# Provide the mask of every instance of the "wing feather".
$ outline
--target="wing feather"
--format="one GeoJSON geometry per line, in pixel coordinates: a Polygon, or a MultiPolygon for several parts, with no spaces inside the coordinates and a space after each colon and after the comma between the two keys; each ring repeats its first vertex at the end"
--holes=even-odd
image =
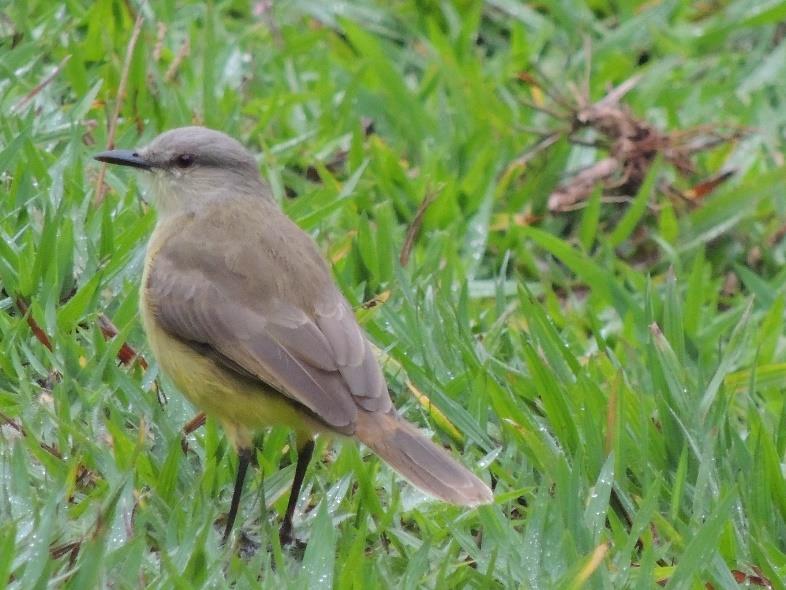
{"type": "MultiPolygon", "coordinates": [[[[314,305],[307,309],[304,301],[281,301],[271,287],[270,261],[265,259],[264,250],[245,249],[234,254],[229,264],[226,256],[214,256],[211,252],[232,250],[229,246],[208,251],[175,235],[158,250],[150,266],[146,288],[146,297],[160,326],[172,336],[192,344],[228,369],[246,377],[253,376],[306,408],[327,425],[342,432],[354,433],[358,407],[368,411],[389,411],[391,403],[385,382],[371,346],[358,325],[351,309],[327,275],[314,305]]],[[[315,273],[313,263],[308,271],[315,273]]]]}

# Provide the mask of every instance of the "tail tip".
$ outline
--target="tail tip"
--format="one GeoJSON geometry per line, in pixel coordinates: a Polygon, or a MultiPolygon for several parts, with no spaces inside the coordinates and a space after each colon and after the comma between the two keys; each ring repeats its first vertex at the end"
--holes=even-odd
{"type": "Polygon", "coordinates": [[[475,508],[484,505],[488,505],[494,503],[494,498],[492,490],[484,483],[478,479],[470,490],[467,490],[466,497],[466,501],[462,504],[470,508],[475,508]]]}

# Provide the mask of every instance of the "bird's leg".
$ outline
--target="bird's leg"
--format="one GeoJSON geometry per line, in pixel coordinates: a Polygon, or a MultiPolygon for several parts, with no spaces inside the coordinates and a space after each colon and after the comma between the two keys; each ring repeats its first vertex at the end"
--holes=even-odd
{"type": "Polygon", "coordinates": [[[314,450],[314,441],[310,437],[303,445],[298,448],[298,455],[294,478],[286,511],[280,530],[279,538],[282,545],[289,544],[292,540],[291,532],[292,530],[292,521],[295,509],[306,471],[314,450]]]}
{"type": "Polygon", "coordinates": [[[227,518],[225,531],[223,537],[222,544],[226,543],[233,527],[237,514],[244,481],[248,467],[252,457],[253,451],[252,447],[238,449],[238,454],[239,458],[237,474],[229,512],[227,518]]]}

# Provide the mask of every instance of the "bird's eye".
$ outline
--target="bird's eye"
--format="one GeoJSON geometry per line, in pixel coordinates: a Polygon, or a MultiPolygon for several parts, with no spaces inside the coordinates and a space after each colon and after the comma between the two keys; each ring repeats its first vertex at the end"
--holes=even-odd
{"type": "Polygon", "coordinates": [[[178,155],[175,159],[175,163],[177,167],[182,168],[187,168],[191,166],[194,162],[195,158],[192,154],[184,153],[185,154],[178,155]]]}

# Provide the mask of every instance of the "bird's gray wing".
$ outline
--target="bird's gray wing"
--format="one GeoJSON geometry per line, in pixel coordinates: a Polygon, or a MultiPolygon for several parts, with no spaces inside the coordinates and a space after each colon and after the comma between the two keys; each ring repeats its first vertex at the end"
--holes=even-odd
{"type": "MultiPolygon", "coordinates": [[[[332,428],[347,433],[353,433],[358,407],[368,411],[390,411],[391,403],[384,379],[371,347],[358,325],[350,307],[328,278],[311,308],[281,299],[271,287],[271,268],[263,256],[249,247],[227,256],[228,246],[207,251],[198,245],[174,238],[166,243],[154,257],[145,287],[147,300],[158,324],[168,333],[207,354],[231,371],[260,380],[310,410],[313,415],[332,428]]],[[[286,279],[297,281],[298,276],[286,279]]]]}

